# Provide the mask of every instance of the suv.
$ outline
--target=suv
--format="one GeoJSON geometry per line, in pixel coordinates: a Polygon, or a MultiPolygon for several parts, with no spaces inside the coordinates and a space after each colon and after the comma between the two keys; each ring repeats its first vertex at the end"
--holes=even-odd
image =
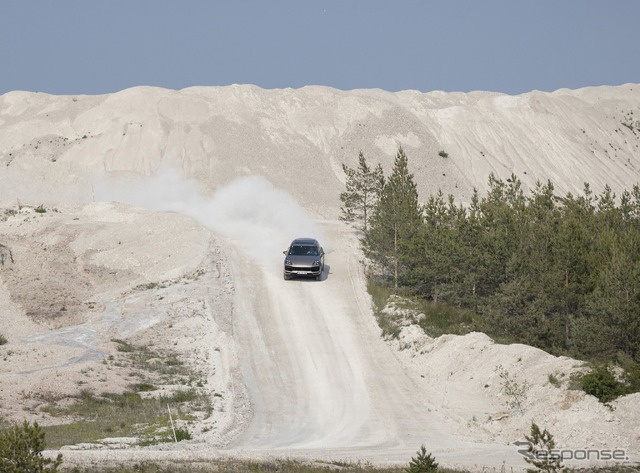
{"type": "Polygon", "coordinates": [[[299,238],[292,241],[288,249],[283,252],[286,256],[284,262],[284,279],[287,280],[294,276],[314,276],[316,280],[320,280],[324,269],[324,251],[317,240],[310,238],[299,238]]]}

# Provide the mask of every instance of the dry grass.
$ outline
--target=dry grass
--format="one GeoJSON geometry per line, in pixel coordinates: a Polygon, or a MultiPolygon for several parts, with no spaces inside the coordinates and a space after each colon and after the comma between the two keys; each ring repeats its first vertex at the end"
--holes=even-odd
{"type": "MultiPolygon", "coordinates": [[[[46,434],[47,448],[54,448],[81,443],[100,443],[101,439],[113,437],[136,438],[135,445],[149,445],[174,441],[168,410],[169,406],[174,420],[184,425],[199,417],[209,417],[213,411],[213,402],[206,390],[200,374],[195,372],[172,352],[155,350],[147,346],[138,346],[122,340],[113,339],[117,346],[117,355],[106,358],[105,363],[133,369],[141,378],[138,382],[130,385],[127,391],[120,393],[95,393],[89,390],[82,390],[76,397],[63,399],[40,397],[45,404],[40,407],[41,411],[61,420],[60,424],[42,427],[46,434]],[[179,385],[184,387],[162,394],[148,395],[165,385],[179,385]]],[[[181,427],[181,439],[189,439],[190,435],[186,427],[181,427]]]]}

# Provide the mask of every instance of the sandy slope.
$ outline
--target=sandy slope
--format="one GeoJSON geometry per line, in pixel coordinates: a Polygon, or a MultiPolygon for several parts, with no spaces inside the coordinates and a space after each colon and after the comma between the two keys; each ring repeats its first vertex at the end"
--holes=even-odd
{"type": "MultiPolygon", "coordinates": [[[[61,399],[83,388],[121,390],[131,383],[130,371],[103,363],[118,351],[114,339],[171,348],[204,374],[215,408],[212,417],[202,416],[192,428],[195,440],[148,450],[118,450],[118,460],[207,458],[230,455],[263,458],[270,455],[405,463],[424,442],[442,464],[481,468],[525,465],[512,443],[526,433],[532,419],[550,428],[561,446],[569,448],[622,448],[635,459],[640,453],[638,395],[619,399],[611,412],[590,397],[568,389],[567,379],[581,364],[520,345],[498,346],[480,334],[431,340],[409,325],[398,342],[384,343],[372,316],[354,231],[335,220],[342,183],[341,164],[354,165],[359,150],[389,170],[398,144],[406,148],[422,197],[439,188],[466,199],[474,186],[483,188],[489,171],[504,177],[515,171],[528,185],[551,178],[559,190],[577,192],[587,180],[598,190],[607,182],[617,191],[639,182],[640,88],[628,86],[506,96],[498,94],[390,93],[378,90],[340,91],[320,87],[268,91],[249,86],[168,90],[141,87],[106,96],[59,97],[16,92],[0,96],[0,242],[4,257],[0,272],[0,332],[10,340],[0,351],[0,415],[50,422],[38,408],[46,399],[61,399]],[[284,281],[280,275],[281,253],[292,237],[317,235],[327,250],[327,270],[322,281],[284,281]],[[498,364],[531,383],[527,407],[521,415],[508,410],[496,371],[498,364]],[[560,387],[549,384],[549,373],[561,379],[560,387]],[[137,206],[102,203],[111,199],[137,206]],[[33,212],[43,202],[48,212],[33,212]]],[[[66,451],[69,461],[112,461],[114,453],[92,449],[66,451]]]]}
{"type": "MultiPolygon", "coordinates": [[[[36,420],[44,424],[52,422],[38,407],[54,401],[60,401],[86,388],[96,393],[121,391],[140,379],[129,366],[107,361],[108,357],[118,356],[116,340],[126,340],[135,345],[147,345],[177,352],[182,358],[198,367],[210,393],[220,393],[225,397],[215,397],[220,412],[204,422],[217,436],[215,445],[226,444],[225,436],[236,427],[231,371],[234,363],[230,321],[232,285],[222,257],[209,231],[187,218],[175,213],[152,213],[122,205],[100,204],[64,207],[39,214],[26,208],[0,222],[2,244],[11,251],[11,259],[1,266],[0,307],[3,334],[10,342],[2,348],[0,367],[0,412],[4,418],[36,420]]],[[[165,386],[170,391],[181,386],[165,386]]]]}
{"type": "Polygon", "coordinates": [[[311,214],[334,218],[338,215],[337,195],[342,189],[341,164],[355,165],[361,149],[372,163],[380,162],[389,171],[399,144],[405,148],[423,200],[439,189],[466,199],[474,188],[485,189],[490,171],[504,179],[514,172],[528,185],[551,179],[560,192],[579,192],[587,180],[597,192],[607,183],[616,190],[636,184],[640,176],[640,87],[632,83],[617,87],[602,87],[544,93],[535,91],[517,96],[480,92],[470,94],[408,91],[391,93],[380,90],[341,91],[324,87],[265,90],[254,86],[200,87],[176,91],[142,86],[103,96],[54,96],[38,93],[12,92],[0,96],[0,162],[3,166],[3,197],[10,198],[58,199],[71,196],[90,200],[93,191],[103,186],[103,173],[133,176],[155,174],[162,166],[180,169],[186,177],[200,181],[207,192],[217,189],[244,175],[261,175],[288,192],[311,214]],[[440,150],[448,152],[448,159],[438,155],[440,150]]]}

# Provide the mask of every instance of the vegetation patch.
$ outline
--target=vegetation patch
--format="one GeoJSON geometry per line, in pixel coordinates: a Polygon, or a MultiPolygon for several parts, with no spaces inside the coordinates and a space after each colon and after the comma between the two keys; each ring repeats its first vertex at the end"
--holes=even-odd
{"type": "MultiPolygon", "coordinates": [[[[406,473],[408,468],[400,466],[375,466],[367,463],[341,462],[305,462],[287,459],[266,461],[257,461],[235,460],[218,460],[205,462],[175,463],[171,465],[162,465],[151,462],[146,462],[129,465],[124,464],[107,467],[94,466],[83,468],[73,468],[72,473],[215,473],[223,472],[230,473],[326,473],[338,471],[342,473],[406,473]]],[[[595,467],[574,469],[574,473],[628,473],[637,472],[637,468],[633,466],[618,465],[620,466],[595,467]]],[[[438,466],[436,471],[444,473],[463,473],[469,470],[447,468],[438,466]]],[[[533,469],[531,471],[553,471],[533,469]]]]}
{"type": "MultiPolygon", "coordinates": [[[[193,390],[179,391],[167,396],[151,397],[141,397],[139,393],[129,391],[122,393],[105,393],[98,395],[84,389],[69,405],[56,405],[42,406],[41,410],[54,417],[64,417],[76,419],[72,423],[42,427],[47,437],[49,447],[58,448],[64,445],[83,443],[100,443],[101,439],[108,437],[133,437],[138,439],[134,444],[147,445],[175,441],[169,416],[169,408],[174,421],[187,422],[194,419],[192,412],[201,408],[197,403],[202,402],[201,395],[193,390]]],[[[178,441],[192,438],[186,427],[181,427],[176,430],[176,438],[180,429],[178,441]]]]}
{"type": "MultiPolygon", "coordinates": [[[[407,466],[375,466],[365,462],[336,461],[328,462],[319,461],[315,462],[286,459],[276,459],[268,461],[253,461],[230,459],[182,462],[177,461],[162,465],[151,462],[144,462],[131,465],[114,462],[109,466],[66,467],[62,465],[64,456],[59,453],[55,459],[45,458],[42,455],[45,445],[50,448],[50,443],[45,441],[45,433],[36,422],[32,425],[25,421],[22,425],[7,426],[0,429],[0,472],[20,472],[33,471],[55,473],[58,469],[75,473],[180,473],[197,472],[262,473],[324,473],[338,470],[345,473],[434,473],[438,471],[445,473],[463,472],[467,470],[444,468],[439,466],[432,454],[428,453],[423,445],[407,466]]],[[[529,446],[528,451],[534,459],[526,458],[527,463],[536,468],[529,471],[566,471],[560,460],[548,454],[555,448],[553,436],[545,429],[541,431],[536,424],[532,422],[531,435],[525,437],[529,446]]],[[[614,465],[600,468],[593,467],[573,470],[580,473],[610,472],[615,473],[625,473],[638,470],[635,466],[614,465]]],[[[176,429],[176,437],[189,434],[182,429],[176,429]]]]}
{"type": "Polygon", "coordinates": [[[475,331],[484,331],[485,327],[482,318],[470,310],[443,303],[439,303],[418,299],[420,302],[419,307],[424,316],[419,323],[423,330],[432,337],[436,337],[445,334],[452,334],[463,335],[475,331]]]}
{"type": "Polygon", "coordinates": [[[559,387],[563,384],[562,383],[560,379],[554,373],[550,373],[548,376],[548,381],[552,386],[559,387]]]}
{"type": "Polygon", "coordinates": [[[16,424],[10,427],[3,428],[0,432],[0,471],[8,473],[36,472],[51,473],[56,472],[62,461],[63,455],[59,453],[55,459],[43,458],[42,453],[45,447],[45,434],[37,423],[31,424],[24,420],[22,425],[16,424]]]}
{"type": "Polygon", "coordinates": [[[612,401],[618,397],[628,392],[628,387],[617,379],[606,365],[599,365],[590,372],[582,376],[581,381],[582,390],[588,394],[595,396],[601,402],[606,404],[612,401]]]}
{"type": "Polygon", "coordinates": [[[375,277],[369,277],[367,281],[367,290],[372,297],[375,316],[385,338],[397,338],[403,325],[415,324],[421,327],[425,333],[434,338],[444,334],[453,334],[462,335],[476,331],[486,331],[486,325],[482,317],[470,310],[443,303],[435,302],[407,294],[407,291],[395,291],[375,277]]]}
{"type": "Polygon", "coordinates": [[[103,438],[124,437],[132,439],[133,445],[148,445],[192,439],[187,425],[196,419],[209,417],[213,412],[213,401],[204,387],[203,375],[193,370],[180,359],[176,353],[168,350],[158,350],[146,345],[137,345],[121,339],[113,339],[117,352],[105,359],[104,363],[115,367],[131,369],[132,376],[139,377],[140,381],[130,384],[127,391],[120,393],[106,392],[99,394],[84,389],[75,397],[62,399],[41,397],[44,404],[39,409],[53,417],[67,420],[57,425],[50,425],[43,428],[47,435],[49,447],[58,447],[82,443],[100,443],[103,438]],[[176,423],[174,433],[171,420],[176,423]]]}
{"type": "Polygon", "coordinates": [[[555,355],[564,355],[591,362],[607,363],[624,371],[625,392],[640,391],[640,325],[636,322],[640,307],[640,204],[640,184],[617,195],[607,185],[597,196],[586,183],[581,195],[558,195],[551,181],[537,183],[527,194],[516,174],[503,181],[491,173],[485,196],[475,191],[467,205],[439,192],[421,204],[405,152],[399,147],[391,174],[387,177],[368,166],[362,153],[358,169],[344,167],[347,192],[341,194],[343,219],[352,223],[362,233],[361,246],[367,261],[367,271],[378,320],[386,337],[399,334],[397,322],[383,315],[384,284],[390,293],[419,300],[420,324],[431,336],[480,330],[500,342],[517,342],[537,347],[555,355]]]}
{"type": "Polygon", "coordinates": [[[146,382],[142,382],[140,383],[136,383],[129,386],[132,391],[137,393],[140,392],[147,392],[154,391],[158,389],[156,386],[150,383],[146,382]]]}
{"type": "Polygon", "coordinates": [[[432,454],[426,452],[426,448],[423,444],[418,451],[416,456],[412,458],[408,466],[405,470],[406,473],[434,473],[438,471],[438,464],[432,454]]]}
{"type": "MultiPolygon", "coordinates": [[[[170,466],[153,463],[141,463],[131,466],[125,465],[102,469],[94,467],[83,469],[73,469],[74,473],[185,473],[198,472],[255,473],[328,473],[338,471],[345,473],[402,473],[406,470],[400,466],[377,467],[366,463],[360,463],[339,461],[333,462],[312,462],[287,459],[278,459],[267,461],[253,461],[226,459],[206,462],[176,463],[170,466]]],[[[446,473],[456,471],[444,468],[438,470],[446,473]]]]}
{"type": "MultiPolygon", "coordinates": [[[[120,356],[111,356],[104,360],[105,365],[110,363],[118,367],[126,367],[139,371],[141,376],[150,378],[140,384],[147,383],[165,385],[202,385],[203,375],[185,364],[174,351],[164,349],[160,350],[148,345],[136,345],[122,339],[112,339],[111,341],[116,344],[116,350],[120,356]]],[[[141,392],[146,389],[137,389],[141,392]]]]}
{"type": "Polygon", "coordinates": [[[556,448],[554,437],[546,428],[541,430],[539,426],[532,421],[530,434],[524,436],[528,446],[527,450],[528,456],[525,456],[525,461],[536,469],[527,469],[528,472],[537,472],[560,473],[569,470],[564,467],[562,457],[557,455],[553,454],[556,448]]]}
{"type": "Polygon", "coordinates": [[[387,313],[383,312],[389,299],[393,292],[389,287],[377,281],[373,278],[368,278],[367,283],[367,290],[372,297],[374,314],[378,324],[382,330],[382,336],[385,338],[397,338],[400,331],[400,326],[397,321],[396,318],[387,313]]]}
{"type": "Polygon", "coordinates": [[[497,365],[495,371],[500,378],[501,390],[507,397],[506,403],[512,412],[521,415],[524,413],[528,392],[531,387],[527,380],[520,381],[513,377],[502,365],[497,365]]]}
{"type": "Polygon", "coordinates": [[[4,214],[0,220],[1,221],[6,221],[8,218],[16,216],[18,214],[18,210],[14,209],[4,209],[4,214]]]}

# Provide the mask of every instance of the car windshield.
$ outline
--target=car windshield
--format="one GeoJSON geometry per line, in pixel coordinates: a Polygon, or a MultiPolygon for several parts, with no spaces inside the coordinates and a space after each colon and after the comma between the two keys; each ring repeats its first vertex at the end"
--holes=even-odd
{"type": "Polygon", "coordinates": [[[301,255],[318,256],[318,251],[316,246],[304,245],[292,245],[289,251],[289,255],[301,255]]]}

